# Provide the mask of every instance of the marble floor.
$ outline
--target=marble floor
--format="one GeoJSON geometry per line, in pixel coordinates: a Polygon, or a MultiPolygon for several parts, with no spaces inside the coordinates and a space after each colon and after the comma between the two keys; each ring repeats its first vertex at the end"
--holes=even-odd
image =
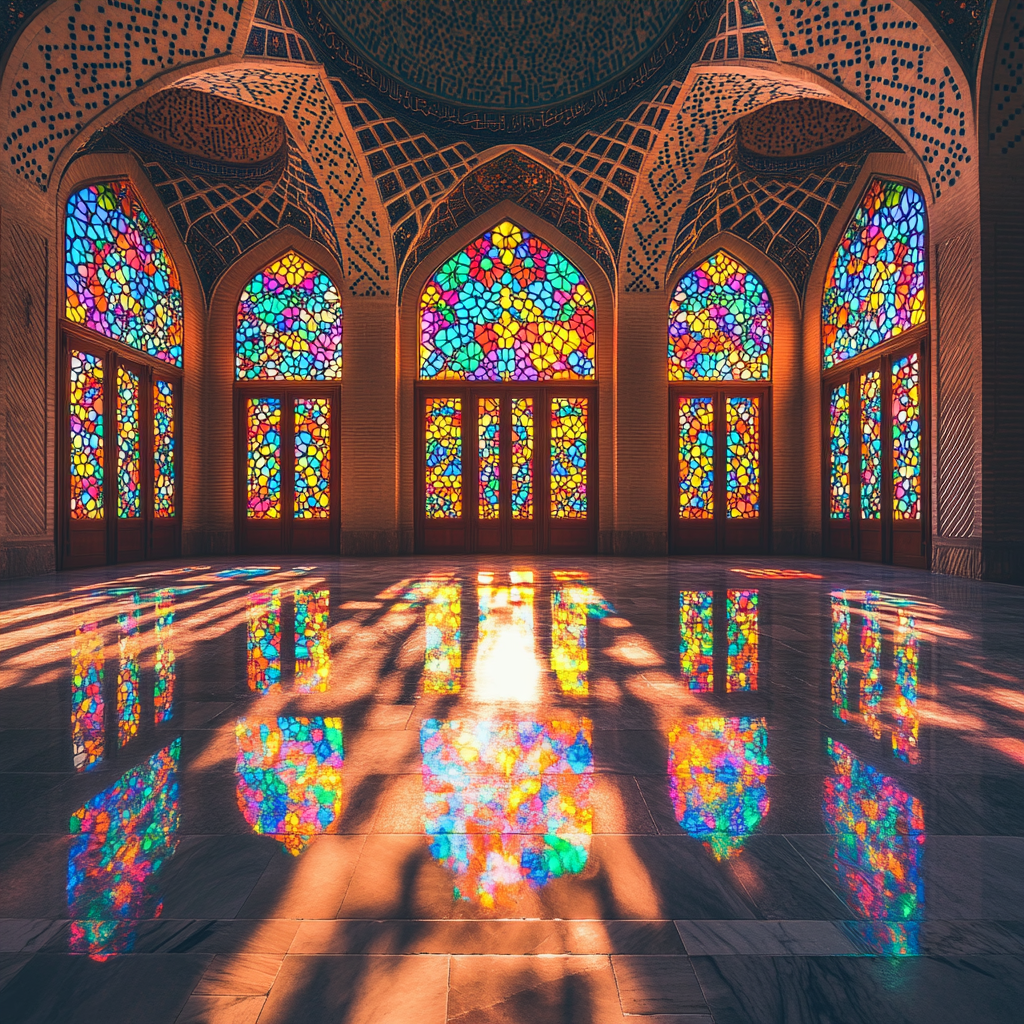
{"type": "Polygon", "coordinates": [[[817,560],[483,558],[168,562],[62,574],[0,585],[0,1014],[5,1022],[279,1024],[639,1022],[643,1024],[944,1024],[1020,1022],[1024,992],[1024,590],[883,567],[817,560]]]}

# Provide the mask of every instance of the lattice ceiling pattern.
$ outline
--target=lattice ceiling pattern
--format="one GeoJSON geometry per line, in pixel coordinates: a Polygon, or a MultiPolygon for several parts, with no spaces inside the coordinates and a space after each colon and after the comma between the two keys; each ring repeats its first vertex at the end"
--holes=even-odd
{"type": "Polygon", "coordinates": [[[704,61],[719,61],[737,58],[775,60],[776,56],[769,36],[764,27],[764,21],[755,0],[725,0],[721,8],[714,34],[703,47],[700,59],[704,61]]]}

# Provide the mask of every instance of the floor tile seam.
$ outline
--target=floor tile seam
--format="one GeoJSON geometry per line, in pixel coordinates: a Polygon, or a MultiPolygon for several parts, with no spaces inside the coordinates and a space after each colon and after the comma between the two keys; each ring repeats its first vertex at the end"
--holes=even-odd
{"type": "Polygon", "coordinates": [[[840,905],[845,906],[847,905],[845,898],[837,890],[807,859],[795,845],[791,841],[791,837],[794,838],[801,834],[795,833],[790,833],[781,835],[787,844],[806,866],[809,872],[819,880],[826,889],[837,901],[840,905]]]}

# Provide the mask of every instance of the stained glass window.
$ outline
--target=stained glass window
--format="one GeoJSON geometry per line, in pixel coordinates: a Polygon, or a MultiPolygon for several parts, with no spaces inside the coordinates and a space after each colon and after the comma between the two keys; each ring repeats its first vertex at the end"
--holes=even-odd
{"type": "Polygon", "coordinates": [[[119,626],[119,667],[117,693],[118,745],[123,746],[138,734],[141,716],[140,672],[139,657],[139,608],[132,606],[118,616],[119,626]]]}
{"type": "Polygon", "coordinates": [[[593,817],[591,794],[593,778],[592,725],[589,719],[543,723],[527,721],[424,721],[420,733],[424,795],[424,817],[432,856],[455,875],[454,899],[473,901],[488,910],[521,908],[524,891],[540,888],[555,878],[579,874],[588,863],[593,817]]]}
{"type": "Polygon", "coordinates": [[[74,193],[68,201],[65,239],[66,319],[179,367],[182,367],[183,303],[177,271],[140,199],[128,180],[88,186],[74,193]]]}
{"type": "Polygon", "coordinates": [[[680,665],[682,676],[689,689],[696,692],[709,693],[713,691],[714,676],[713,661],[713,593],[709,591],[680,591],[680,665]]]}
{"type": "Polygon", "coordinates": [[[454,583],[446,583],[438,586],[425,605],[425,631],[423,685],[424,693],[455,694],[461,690],[461,585],[454,583]]]}
{"type": "Polygon", "coordinates": [[[717,860],[729,859],[739,853],[747,836],[756,831],[769,809],[767,781],[771,766],[767,750],[768,734],[765,718],[725,718],[704,717],[672,725],[668,735],[669,754],[668,767],[670,795],[677,821],[685,832],[704,842],[717,860]]]}
{"type": "Polygon", "coordinates": [[[836,519],[848,519],[850,514],[850,403],[849,388],[846,383],[831,389],[829,438],[830,452],[830,517],[836,519]]]}
{"type": "Polygon", "coordinates": [[[769,381],[772,347],[772,304],[769,295],[756,275],[726,253],[719,252],[682,277],[670,302],[668,355],[670,380],[720,380],[769,381]]]}
{"type": "Polygon", "coordinates": [[[881,518],[882,506],[881,483],[882,473],[881,422],[881,374],[876,370],[862,374],[860,385],[861,393],[861,442],[860,493],[861,515],[863,519],[876,520],[881,518]]]}
{"type": "Polygon", "coordinates": [[[587,498],[588,400],[584,398],[551,398],[551,470],[550,493],[551,515],[552,519],[585,519],[588,513],[587,498]]]}
{"type": "Polygon", "coordinates": [[[678,412],[679,434],[679,517],[686,519],[712,519],[714,508],[713,486],[714,436],[714,402],[712,397],[679,396],[678,412]]]}
{"type": "Polygon", "coordinates": [[[173,596],[162,592],[156,601],[154,630],[156,639],[154,698],[154,722],[158,724],[169,721],[173,713],[174,692],[176,680],[176,656],[172,645],[175,610],[173,596]]]}
{"type": "Polygon", "coordinates": [[[272,836],[293,856],[299,856],[316,835],[327,832],[339,818],[342,802],[342,772],[344,761],[342,720],[338,718],[280,716],[275,719],[251,722],[242,717],[235,725],[237,751],[236,770],[238,807],[255,834],[272,836]]]}
{"type": "Polygon", "coordinates": [[[728,644],[726,688],[728,692],[757,690],[759,665],[758,591],[729,591],[727,593],[728,644]]]}
{"type": "Polygon", "coordinates": [[[274,589],[250,594],[247,598],[247,673],[248,685],[253,692],[263,694],[280,686],[281,672],[280,608],[280,590],[274,589]]]}
{"type": "Polygon", "coordinates": [[[726,482],[727,514],[729,518],[755,518],[759,515],[760,479],[760,400],[755,397],[727,397],[726,402],[726,482]]]}
{"type": "Polygon", "coordinates": [[[822,308],[824,367],[828,368],[868,350],[926,321],[925,208],[923,196],[913,188],[902,183],[874,181],[868,188],[837,248],[827,273],[822,308]]]}
{"type": "Polygon", "coordinates": [[[503,222],[444,263],[426,285],[420,300],[420,379],[451,379],[493,381],[537,381],[593,378],[596,342],[594,297],[581,273],[567,259],[542,240],[510,222],[503,222]]]}
{"type": "Polygon", "coordinates": [[[282,511],[281,486],[281,400],[276,398],[247,399],[246,405],[247,447],[247,518],[252,519],[280,519],[282,511]]]}
{"type": "Polygon", "coordinates": [[[479,492],[478,513],[480,520],[499,519],[500,471],[501,452],[500,447],[500,427],[501,399],[491,397],[480,397],[478,401],[478,446],[479,492]]]}
{"type": "Polygon", "coordinates": [[[329,590],[297,590],[295,594],[294,649],[295,664],[294,673],[296,691],[302,693],[326,692],[329,687],[331,664],[331,647],[329,629],[329,590]]]}
{"type": "Polygon", "coordinates": [[[96,622],[77,627],[71,648],[72,684],[71,714],[73,761],[76,771],[87,771],[99,764],[103,757],[105,736],[103,683],[104,669],[103,639],[96,622]]]}
{"type": "Polygon", "coordinates": [[[238,308],[236,334],[236,379],[241,380],[340,380],[342,376],[342,308],[337,289],[329,277],[294,252],[289,252],[256,275],[243,291],[238,308]]]}
{"type": "Polygon", "coordinates": [[[512,447],[511,458],[512,490],[511,503],[513,520],[532,520],[534,514],[533,505],[534,405],[532,397],[512,398],[512,447]]]}
{"type": "Polygon", "coordinates": [[[456,398],[427,398],[425,404],[425,434],[426,456],[425,509],[427,519],[461,518],[462,512],[462,399],[456,398]]]}
{"type": "Polygon", "coordinates": [[[294,408],[294,513],[296,519],[321,519],[330,517],[330,489],[331,455],[330,420],[331,416],[330,399],[326,397],[313,398],[296,398],[294,408]]]}
{"type": "Polygon", "coordinates": [[[103,402],[104,366],[100,358],[90,354],[72,350],[71,355],[69,409],[71,452],[70,483],[71,519],[102,519],[104,510],[103,497],[103,479],[104,461],[103,438],[104,431],[103,402]]]}
{"type": "Polygon", "coordinates": [[[140,485],[141,468],[139,393],[139,380],[137,374],[120,365],[117,370],[117,406],[116,410],[118,459],[117,474],[118,487],[117,510],[118,518],[139,518],[142,513],[140,485]]]}
{"type": "Polygon", "coordinates": [[[154,512],[155,518],[167,518],[176,515],[175,492],[175,432],[174,385],[169,381],[155,380],[153,386],[153,434],[154,512]]]}
{"type": "Polygon", "coordinates": [[[68,857],[67,894],[70,922],[69,950],[100,960],[131,951],[135,943],[137,922],[159,917],[164,904],[155,878],[177,849],[180,818],[177,772],[182,740],[178,738],[75,811],[70,818],[71,845],[68,857]]]}
{"type": "Polygon", "coordinates": [[[893,497],[894,518],[898,520],[915,520],[921,518],[921,435],[918,357],[915,352],[894,361],[892,368],[893,497]]]}

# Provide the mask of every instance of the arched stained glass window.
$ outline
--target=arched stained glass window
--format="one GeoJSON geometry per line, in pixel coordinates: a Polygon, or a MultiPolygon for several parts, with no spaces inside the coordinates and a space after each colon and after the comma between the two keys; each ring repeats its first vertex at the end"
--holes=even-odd
{"type": "Polygon", "coordinates": [[[510,222],[503,222],[448,259],[427,283],[420,300],[420,378],[492,381],[535,381],[592,379],[595,371],[595,312],[593,295],[583,275],[569,260],[536,236],[510,222]]]}
{"type": "Polygon", "coordinates": [[[183,362],[183,302],[178,273],[155,227],[130,182],[118,181],[87,186],[75,192],[68,200],[65,237],[66,319],[180,368],[183,362]]]}
{"type": "Polygon", "coordinates": [[[923,196],[908,184],[874,181],[868,188],[836,250],[826,276],[822,308],[823,360],[827,369],[887,341],[926,321],[925,208],[923,196]]]}
{"type": "Polygon", "coordinates": [[[289,252],[254,276],[243,292],[238,307],[236,333],[236,376],[238,380],[340,380],[342,376],[342,307],[337,288],[328,276],[294,252],[289,252]]]}
{"type": "Polygon", "coordinates": [[[668,349],[669,379],[674,381],[770,381],[772,345],[773,315],[771,298],[759,278],[731,256],[721,251],[704,261],[681,279],[671,300],[668,349]]]}

